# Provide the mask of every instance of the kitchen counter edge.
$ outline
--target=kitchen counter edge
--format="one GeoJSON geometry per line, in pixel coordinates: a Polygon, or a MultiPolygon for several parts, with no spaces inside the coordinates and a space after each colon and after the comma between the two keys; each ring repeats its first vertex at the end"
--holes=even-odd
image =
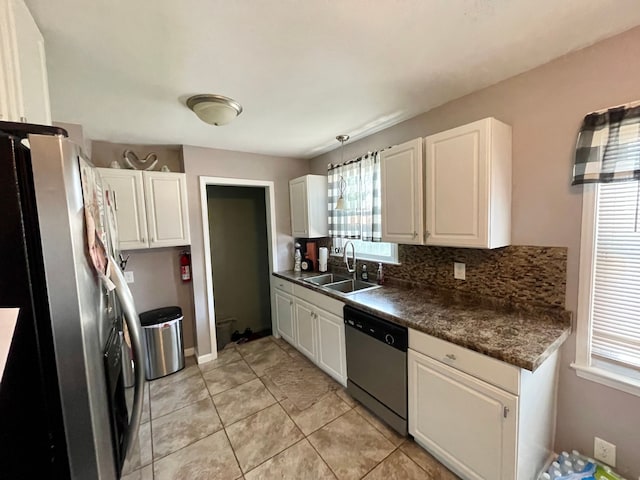
{"type": "Polygon", "coordinates": [[[346,296],[302,280],[320,274],[301,272],[286,271],[273,273],[274,276],[323,294],[392,322],[415,330],[533,372],[566,341],[571,332],[570,322],[563,316],[554,317],[546,312],[537,312],[507,313],[473,306],[453,305],[449,307],[427,300],[417,300],[411,289],[384,286],[378,289],[346,296]],[[411,301],[421,303],[425,310],[435,312],[432,317],[440,319],[432,322],[419,321],[394,314],[376,307],[376,301],[382,299],[387,306],[402,302],[394,299],[404,295],[411,295],[411,301]],[[525,329],[525,332],[519,331],[516,339],[505,327],[496,328],[472,326],[476,329],[472,334],[464,327],[458,334],[445,326],[447,321],[439,317],[449,315],[460,323],[466,318],[494,318],[503,325],[510,322],[517,323],[519,329],[525,329]],[[523,345],[517,342],[523,338],[528,338],[529,342],[523,345]],[[481,341],[485,337],[489,337],[491,341],[481,341]]]}

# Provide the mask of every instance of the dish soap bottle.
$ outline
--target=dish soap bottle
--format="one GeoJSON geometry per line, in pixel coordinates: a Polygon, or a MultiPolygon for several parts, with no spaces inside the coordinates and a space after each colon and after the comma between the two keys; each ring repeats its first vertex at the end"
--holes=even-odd
{"type": "Polygon", "coordinates": [[[377,277],[377,282],[379,285],[383,285],[384,283],[384,277],[383,266],[381,262],[378,264],[377,277]]]}
{"type": "Polygon", "coordinates": [[[301,272],[301,263],[302,259],[301,250],[300,251],[301,246],[300,243],[296,242],[294,246],[295,246],[294,261],[294,272],[301,272]]]}
{"type": "Polygon", "coordinates": [[[368,278],[368,273],[366,264],[364,264],[362,265],[361,276],[361,280],[364,281],[368,281],[369,277],[368,278]]]}

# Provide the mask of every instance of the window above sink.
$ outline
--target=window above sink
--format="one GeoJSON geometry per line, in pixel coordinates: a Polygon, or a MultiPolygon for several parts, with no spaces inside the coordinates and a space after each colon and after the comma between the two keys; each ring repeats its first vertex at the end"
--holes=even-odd
{"type": "Polygon", "coordinates": [[[347,241],[353,242],[356,252],[357,260],[361,260],[387,263],[398,264],[398,245],[394,243],[380,242],[373,242],[357,240],[353,240],[340,238],[333,238],[330,250],[331,256],[342,256],[344,245],[347,241]]]}

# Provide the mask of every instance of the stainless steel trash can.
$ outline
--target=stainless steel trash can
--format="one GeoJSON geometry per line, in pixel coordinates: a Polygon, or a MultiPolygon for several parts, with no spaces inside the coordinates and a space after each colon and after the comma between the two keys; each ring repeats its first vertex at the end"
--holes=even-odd
{"type": "Polygon", "coordinates": [[[147,380],[151,380],[174,373],[184,368],[184,354],[182,324],[183,316],[180,308],[176,306],[155,309],[139,314],[140,324],[143,328],[146,346],[145,368],[147,380]]]}

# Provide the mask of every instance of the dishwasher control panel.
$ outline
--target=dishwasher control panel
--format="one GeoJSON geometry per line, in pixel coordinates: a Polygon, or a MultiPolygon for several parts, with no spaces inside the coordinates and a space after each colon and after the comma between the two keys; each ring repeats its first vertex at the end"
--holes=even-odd
{"type": "Polygon", "coordinates": [[[346,326],[360,331],[392,347],[402,351],[406,351],[408,344],[408,335],[407,328],[382,319],[368,313],[349,306],[344,306],[344,322],[346,326]]]}

